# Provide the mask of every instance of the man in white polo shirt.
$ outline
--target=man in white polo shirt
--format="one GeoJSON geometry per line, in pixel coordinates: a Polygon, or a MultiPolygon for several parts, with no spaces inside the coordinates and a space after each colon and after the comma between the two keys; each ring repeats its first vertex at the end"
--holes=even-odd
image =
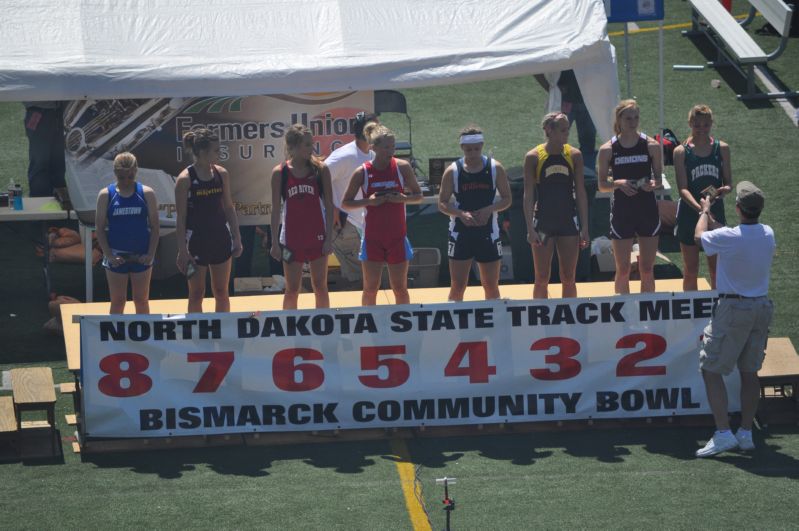
{"type": "Polygon", "coordinates": [[[760,395],[760,388],[757,373],[763,362],[769,327],[773,313],[773,306],[768,294],[770,271],[776,244],[772,228],[757,221],[764,206],[764,196],[761,190],[749,181],[741,181],[736,188],[736,210],[741,224],[735,227],[725,227],[709,230],[711,200],[704,196],[700,202],[702,209],[695,231],[695,238],[702,246],[707,256],[717,255],[717,287],[719,298],[710,323],[704,330],[703,347],[700,352],[700,365],[709,402],[716,426],[716,431],[705,447],[696,452],[697,457],[706,457],[737,448],[744,450],[754,450],[751,430],[760,395]],[[741,379],[741,427],[733,434],[729,426],[727,392],[722,375],[730,374],[737,364],[741,379]]]}
{"type": "MultiPolygon", "coordinates": [[[[360,112],[356,114],[353,130],[355,140],[336,149],[324,160],[330,171],[335,211],[334,218],[335,228],[333,246],[333,251],[341,266],[341,274],[347,282],[346,288],[360,288],[362,279],[361,263],[358,257],[364,225],[364,209],[360,208],[347,211],[341,210],[341,202],[354,171],[364,163],[372,160],[374,154],[369,149],[369,144],[363,134],[364,127],[369,123],[378,121],[375,114],[360,112]]],[[[362,191],[355,198],[361,198],[362,191]]]]}

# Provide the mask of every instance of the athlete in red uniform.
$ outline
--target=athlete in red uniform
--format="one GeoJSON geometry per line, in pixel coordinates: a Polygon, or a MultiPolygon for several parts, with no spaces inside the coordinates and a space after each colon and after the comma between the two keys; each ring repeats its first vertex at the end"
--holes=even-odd
{"type": "Polygon", "coordinates": [[[653,191],[662,185],[662,159],[659,144],[651,138],[639,132],[639,108],[635,100],[623,100],[616,106],[614,128],[616,136],[601,146],[598,158],[598,183],[600,192],[613,192],[611,211],[611,236],[616,268],[615,277],[615,292],[621,294],[629,293],[630,257],[634,240],[637,235],[639,246],[638,264],[641,281],[641,292],[655,292],[655,285],[653,269],[658,246],[659,218],[657,204],[653,191]]]}
{"type": "Polygon", "coordinates": [[[272,204],[271,225],[274,229],[282,224],[279,239],[273,238],[270,253],[274,259],[283,261],[286,287],[282,309],[296,309],[301,282],[303,263],[310,262],[311,279],[316,301],[316,308],[329,308],[329,298],[327,279],[327,268],[328,256],[332,250],[333,210],[331,179],[327,166],[315,157],[313,151],[313,138],[308,128],[300,124],[290,126],[285,135],[285,152],[287,160],[273,169],[271,180],[272,204]]]}
{"type": "Polygon", "coordinates": [[[193,154],[194,164],[183,170],[176,180],[175,194],[177,217],[176,235],[178,244],[177,268],[187,276],[189,293],[188,308],[189,313],[202,312],[202,303],[206,288],[206,272],[210,270],[212,291],[215,299],[215,312],[226,312],[230,310],[228,289],[231,266],[231,256],[238,257],[243,251],[236,212],[231,198],[228,172],[219,164],[219,143],[217,135],[208,129],[197,129],[186,133],[183,138],[185,152],[193,154]]]}
{"type": "Polygon", "coordinates": [[[409,304],[409,296],[407,288],[407,275],[410,259],[413,253],[406,235],[405,203],[421,203],[422,194],[410,164],[406,161],[394,158],[395,142],[394,134],[384,126],[374,123],[365,128],[364,133],[371,145],[376,157],[355,171],[342,201],[343,209],[366,207],[365,223],[360,256],[363,272],[363,289],[362,304],[366,306],[374,305],[380,284],[383,264],[387,263],[390,284],[397,304],[409,304]],[[363,199],[354,199],[359,190],[363,191],[363,199]],[[406,189],[411,193],[405,194],[406,189]]]}

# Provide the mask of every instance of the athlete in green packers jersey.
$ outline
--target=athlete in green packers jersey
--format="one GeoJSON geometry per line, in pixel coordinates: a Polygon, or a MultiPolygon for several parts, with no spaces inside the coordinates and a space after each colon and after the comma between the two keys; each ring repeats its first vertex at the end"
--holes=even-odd
{"type": "MultiPolygon", "coordinates": [[[[683,280],[683,291],[696,290],[699,264],[699,249],[694,240],[694,231],[701,209],[700,202],[701,196],[708,196],[712,199],[711,216],[723,226],[726,222],[722,197],[731,191],[732,183],[729,145],[710,135],[713,122],[711,109],[706,105],[695,105],[689,112],[688,121],[692,135],[681,145],[674,149],[674,163],[677,183],[680,196],[678,208],[676,234],[680,243],[684,263],[683,280]]],[[[711,288],[716,288],[716,256],[708,256],[711,288]]]]}

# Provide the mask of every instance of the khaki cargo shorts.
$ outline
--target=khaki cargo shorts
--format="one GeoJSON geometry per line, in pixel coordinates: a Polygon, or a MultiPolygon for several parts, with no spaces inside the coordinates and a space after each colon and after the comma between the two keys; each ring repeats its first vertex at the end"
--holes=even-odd
{"type": "Polygon", "coordinates": [[[725,375],[731,373],[736,365],[741,372],[757,372],[761,367],[764,359],[769,327],[773,313],[773,303],[766,297],[744,299],[719,299],[715,308],[713,317],[704,331],[703,346],[699,354],[700,369],[725,375]]]}

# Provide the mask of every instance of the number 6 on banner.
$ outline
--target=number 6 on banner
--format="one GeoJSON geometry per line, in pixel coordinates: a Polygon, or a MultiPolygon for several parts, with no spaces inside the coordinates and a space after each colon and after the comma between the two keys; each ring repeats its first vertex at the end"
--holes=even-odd
{"type": "Polygon", "coordinates": [[[209,352],[187,353],[187,361],[191,363],[198,362],[208,362],[209,364],[194,389],[192,393],[213,393],[218,389],[229,370],[234,360],[234,352],[229,351],[223,352],[209,352]]]}
{"type": "Polygon", "coordinates": [[[324,383],[324,372],[321,366],[311,363],[295,363],[297,357],[304,361],[313,360],[323,360],[324,356],[317,350],[306,348],[292,348],[279,351],[274,355],[272,366],[272,374],[274,383],[280,390],[293,392],[310,391],[316,389],[324,383]],[[297,378],[297,371],[303,376],[299,382],[297,378]]]}

